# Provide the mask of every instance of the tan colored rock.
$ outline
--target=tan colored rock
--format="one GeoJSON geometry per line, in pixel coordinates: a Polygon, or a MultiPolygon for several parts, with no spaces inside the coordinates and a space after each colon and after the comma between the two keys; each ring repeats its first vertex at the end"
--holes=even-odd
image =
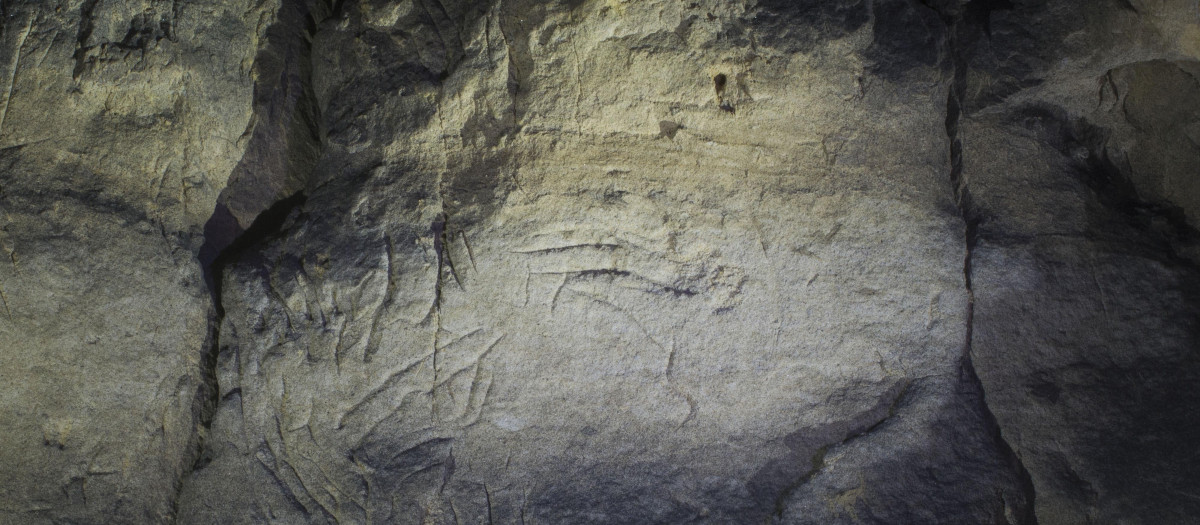
{"type": "Polygon", "coordinates": [[[328,135],[307,201],[271,236],[226,267],[220,381],[223,402],[213,426],[212,459],[183,494],[185,522],[448,522],[463,521],[650,522],[842,519],[860,513],[907,520],[927,516],[982,522],[1025,512],[1018,471],[988,428],[973,378],[960,374],[967,324],[962,221],[952,199],[943,111],[949,83],[934,47],[942,26],[933,10],[885,3],[886,25],[866,5],[820,8],[662,2],[497,3],[482,11],[451,2],[439,8],[418,3],[349,5],[318,29],[312,77],[328,135]],[[929,471],[957,478],[954,486],[895,481],[929,471]],[[926,452],[928,446],[950,446],[952,462],[926,452]],[[797,487],[810,478],[825,488],[812,495],[797,487]]]}
{"type": "Polygon", "coordinates": [[[960,524],[1188,523],[1198,510],[1197,412],[1200,214],[1200,17],[1191,1],[808,0],[438,0],[267,1],[59,0],[0,3],[0,389],[0,523],[937,523],[960,524]]]}
{"type": "Polygon", "coordinates": [[[219,192],[246,147],[242,136],[250,123],[253,61],[273,8],[261,2],[5,2],[0,60],[0,297],[0,473],[0,523],[159,523],[171,520],[183,473],[189,471],[199,450],[203,408],[208,398],[202,362],[211,344],[211,299],[194,254],[219,192]]]}

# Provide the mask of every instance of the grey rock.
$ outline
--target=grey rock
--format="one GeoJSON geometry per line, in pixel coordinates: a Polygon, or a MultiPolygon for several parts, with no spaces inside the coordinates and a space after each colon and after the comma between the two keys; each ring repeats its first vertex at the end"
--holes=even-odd
{"type": "Polygon", "coordinates": [[[1200,501],[1189,492],[1200,472],[1193,444],[1200,429],[1196,392],[1199,306],[1197,291],[1196,178],[1200,151],[1186,133],[1198,119],[1195,50],[1195,6],[1180,2],[1151,5],[1128,1],[1120,9],[1094,10],[1083,4],[1033,6],[994,11],[990,18],[990,36],[961,47],[967,71],[963,94],[965,114],[960,130],[962,174],[973,228],[972,273],[975,336],[972,351],[991,411],[1032,478],[1039,523],[1188,523],[1200,509],[1200,501]]]}
{"type": "Polygon", "coordinates": [[[0,473],[0,522],[25,523],[1187,523],[1200,512],[1197,409],[1200,225],[1200,16],[1190,1],[875,0],[801,1],[458,0],[90,1],[0,3],[0,98],[0,473]]]}
{"type": "Polygon", "coordinates": [[[160,523],[173,519],[178,491],[199,452],[210,382],[203,362],[211,343],[212,303],[195,250],[203,243],[202,229],[230,172],[245,152],[240,138],[250,122],[252,85],[249,68],[258,47],[260,24],[269,22],[273,10],[259,2],[4,2],[0,50],[0,267],[0,471],[0,523],[160,523]]]}

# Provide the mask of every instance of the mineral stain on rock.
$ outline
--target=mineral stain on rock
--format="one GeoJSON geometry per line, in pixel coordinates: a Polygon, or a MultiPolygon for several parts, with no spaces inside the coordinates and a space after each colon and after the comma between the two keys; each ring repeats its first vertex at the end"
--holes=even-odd
{"type": "Polygon", "coordinates": [[[0,397],[0,523],[945,523],[964,524],[1189,523],[1200,511],[1196,382],[1200,379],[1200,182],[1200,34],[1189,2],[866,1],[466,0],[0,2],[0,397]]]}

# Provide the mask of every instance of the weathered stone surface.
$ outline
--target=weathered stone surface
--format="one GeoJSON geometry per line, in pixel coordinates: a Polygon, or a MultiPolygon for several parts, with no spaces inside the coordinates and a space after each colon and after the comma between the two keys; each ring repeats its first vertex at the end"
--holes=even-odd
{"type": "Polygon", "coordinates": [[[1187,523],[1200,511],[1200,501],[1190,491],[1200,474],[1194,443],[1200,435],[1196,382],[1200,377],[1200,303],[1195,225],[1200,206],[1197,189],[1200,148],[1188,131],[1200,124],[1195,4],[1184,2],[1128,2],[1120,9],[1096,10],[1083,4],[1016,8],[992,12],[990,38],[981,37],[961,49],[969,68],[964,88],[966,114],[961,127],[963,177],[971,198],[970,218],[977,224],[972,259],[975,304],[973,354],[991,407],[1007,439],[1028,468],[1037,496],[1035,508],[1040,523],[1187,523]]]}
{"type": "Polygon", "coordinates": [[[1186,523],[1200,511],[1197,405],[1200,235],[1200,23],[1190,1],[1007,1],[323,0],[210,2],[90,0],[0,3],[0,72],[11,87],[0,99],[0,371],[0,477],[0,522],[27,523],[1186,523]]]}
{"type": "Polygon", "coordinates": [[[418,4],[348,6],[316,30],[313,79],[328,135],[307,199],[274,236],[230,264],[225,273],[219,410],[208,462],[185,493],[183,515],[196,521],[445,521],[652,522],[844,519],[861,514],[887,519],[960,518],[989,522],[1025,512],[1019,470],[989,427],[973,378],[961,372],[967,325],[963,227],[951,190],[944,111],[949,79],[937,51],[944,27],[934,10],[906,3],[804,6],[649,3],[497,3],[482,11],[451,3],[440,8],[418,4]],[[928,472],[962,479],[954,485],[904,482],[928,472]],[[238,514],[230,516],[225,497],[236,498],[238,514]]]}
{"type": "Polygon", "coordinates": [[[252,84],[249,74],[260,36],[274,9],[259,2],[4,2],[0,70],[0,300],[0,483],[0,523],[150,523],[170,520],[182,478],[197,457],[206,391],[202,362],[210,343],[211,301],[195,253],[219,192],[246,147],[241,138],[250,123],[252,84]]]}

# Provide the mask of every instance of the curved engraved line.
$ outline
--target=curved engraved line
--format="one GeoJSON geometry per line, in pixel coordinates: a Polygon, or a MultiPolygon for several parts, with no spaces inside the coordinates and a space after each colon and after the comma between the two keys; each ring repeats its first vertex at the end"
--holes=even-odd
{"type": "Polygon", "coordinates": [[[414,361],[414,362],[391,374],[384,380],[382,384],[374,389],[353,406],[339,418],[336,429],[342,429],[345,420],[364,408],[385,392],[395,387],[404,376],[415,369],[433,356],[432,352],[414,361]]]}

